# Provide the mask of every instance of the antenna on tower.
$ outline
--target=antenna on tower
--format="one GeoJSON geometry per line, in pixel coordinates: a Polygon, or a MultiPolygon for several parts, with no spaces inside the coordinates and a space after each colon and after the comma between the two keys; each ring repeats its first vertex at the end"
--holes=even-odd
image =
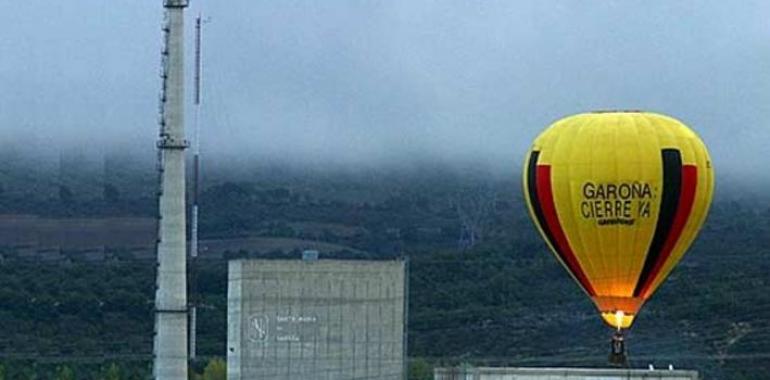
{"type": "Polygon", "coordinates": [[[193,184],[191,206],[191,232],[189,277],[190,297],[190,328],[189,347],[190,361],[196,358],[197,329],[197,306],[198,302],[197,279],[195,267],[197,259],[199,246],[198,241],[199,196],[200,180],[200,120],[201,100],[202,54],[201,50],[202,34],[202,24],[206,22],[199,13],[196,19],[195,30],[195,61],[194,84],[194,105],[195,109],[194,120],[193,165],[193,184]]]}

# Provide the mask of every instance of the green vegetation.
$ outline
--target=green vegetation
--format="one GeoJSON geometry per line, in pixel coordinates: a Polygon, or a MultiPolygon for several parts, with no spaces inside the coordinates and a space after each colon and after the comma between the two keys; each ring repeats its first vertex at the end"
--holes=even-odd
{"type": "Polygon", "coordinates": [[[433,380],[433,366],[427,361],[421,358],[415,358],[410,361],[408,369],[408,380],[433,380]]]}
{"type": "Polygon", "coordinates": [[[226,380],[226,363],[224,359],[218,358],[214,358],[209,361],[201,374],[193,372],[190,377],[195,380],[226,380]]]}
{"type": "MultiPolygon", "coordinates": [[[[411,379],[427,379],[433,365],[605,365],[610,332],[600,321],[591,304],[547,250],[527,217],[517,181],[431,169],[419,175],[399,173],[298,174],[293,172],[250,178],[250,182],[214,181],[203,186],[201,231],[206,239],[241,237],[280,237],[332,243],[348,248],[327,256],[356,258],[410,256],[409,348],[411,379]],[[480,220],[465,220],[462,211],[484,211],[480,220]]],[[[0,252],[0,379],[71,378],[142,379],[149,373],[152,344],[152,312],[155,277],[154,261],[134,259],[123,247],[112,247],[103,261],[86,260],[75,252],[62,252],[55,261],[8,244],[0,252]]],[[[628,338],[632,364],[699,369],[708,378],[759,378],[770,372],[770,297],[767,274],[770,268],[770,209],[764,199],[733,191],[718,193],[706,227],[694,247],[643,311],[628,338]]],[[[23,195],[15,181],[0,182],[0,212],[64,217],[154,215],[154,202],[147,191],[125,191],[122,184],[87,193],[71,182],[68,187],[23,195]]],[[[226,333],[226,261],[203,256],[195,265],[198,281],[200,363],[193,363],[192,379],[219,379],[224,370],[224,356],[226,333]]],[[[298,252],[243,252],[230,252],[225,256],[298,257],[298,252]]]]}

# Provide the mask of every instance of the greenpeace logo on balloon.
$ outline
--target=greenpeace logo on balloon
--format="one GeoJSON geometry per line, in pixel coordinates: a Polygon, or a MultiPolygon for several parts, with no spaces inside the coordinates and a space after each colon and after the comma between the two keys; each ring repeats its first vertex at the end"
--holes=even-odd
{"type": "Polygon", "coordinates": [[[651,202],[655,196],[649,183],[633,182],[609,183],[603,183],[585,182],[582,187],[582,200],[579,207],[581,215],[584,219],[596,220],[599,226],[612,225],[633,225],[638,218],[649,218],[651,213],[651,202]]]}

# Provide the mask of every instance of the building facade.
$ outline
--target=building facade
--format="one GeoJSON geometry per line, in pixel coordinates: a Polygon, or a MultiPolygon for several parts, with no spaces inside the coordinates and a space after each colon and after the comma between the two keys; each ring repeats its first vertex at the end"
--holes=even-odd
{"type": "Polygon", "coordinates": [[[699,376],[696,371],[686,370],[676,370],[660,369],[656,370],[638,369],[596,368],[532,368],[510,367],[478,367],[474,368],[435,368],[434,373],[434,380],[590,380],[698,380],[699,376]]]}
{"type": "Polygon", "coordinates": [[[229,380],[252,379],[311,379],[326,380],[367,379],[402,380],[405,374],[406,266],[403,261],[323,260],[234,260],[229,262],[228,289],[228,330],[227,359],[229,380]]]}

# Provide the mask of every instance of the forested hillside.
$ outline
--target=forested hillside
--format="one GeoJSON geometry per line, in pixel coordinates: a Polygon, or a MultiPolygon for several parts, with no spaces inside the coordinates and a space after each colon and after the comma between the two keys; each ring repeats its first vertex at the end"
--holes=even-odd
{"type": "MultiPolygon", "coordinates": [[[[299,257],[299,248],[320,242],[329,244],[322,257],[373,258],[404,256],[410,259],[409,354],[416,366],[439,364],[542,365],[592,366],[605,364],[611,331],[603,325],[591,304],[543,245],[526,213],[516,172],[505,175],[433,166],[409,170],[317,172],[304,173],[295,169],[261,168],[252,175],[216,173],[203,186],[201,209],[201,232],[204,239],[277,238],[292,242],[291,249],[278,246],[223,252],[223,257],[299,257]]],[[[65,366],[85,378],[117,371],[121,378],[140,378],[146,373],[152,349],[154,260],[135,256],[124,247],[102,247],[105,252],[96,259],[77,249],[61,249],[52,259],[48,252],[33,252],[14,243],[0,242],[0,367],[14,379],[36,372],[49,379],[65,366]]],[[[770,263],[770,208],[764,198],[732,188],[719,191],[704,230],[687,256],[645,308],[627,339],[632,364],[696,368],[710,379],[756,379],[770,372],[770,296],[767,291],[770,263]]],[[[70,176],[49,184],[31,183],[28,177],[7,169],[0,177],[0,213],[52,217],[64,223],[70,218],[155,217],[152,175],[140,171],[127,176],[70,176]],[[37,191],[22,190],[32,185],[37,191]]],[[[210,251],[194,265],[198,278],[200,371],[208,358],[224,356],[226,332],[226,260],[210,251]]]]}

